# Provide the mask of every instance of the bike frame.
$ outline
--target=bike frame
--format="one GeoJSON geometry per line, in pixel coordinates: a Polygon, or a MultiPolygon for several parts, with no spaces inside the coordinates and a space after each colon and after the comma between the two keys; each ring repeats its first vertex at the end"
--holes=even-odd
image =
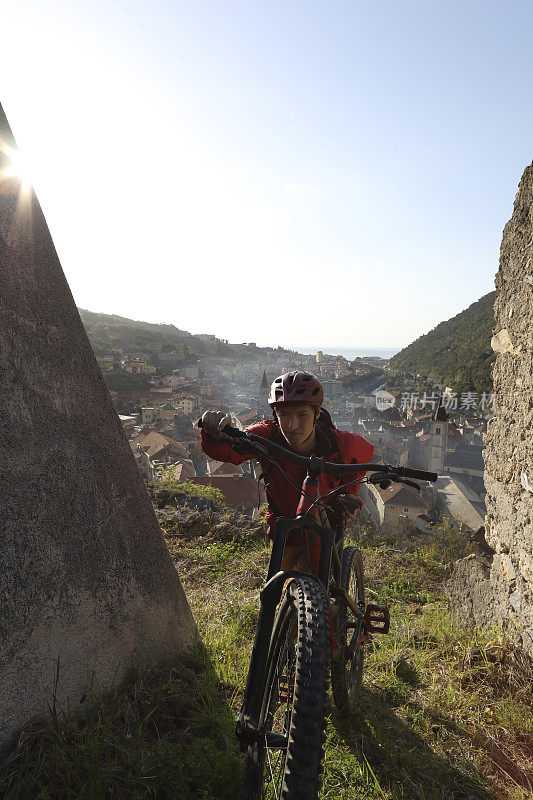
{"type": "MultiPolygon", "coordinates": [[[[282,570],[281,565],[288,534],[294,531],[303,532],[306,537],[315,532],[321,541],[318,569],[314,576],[328,597],[331,577],[333,573],[335,596],[340,596],[355,616],[354,634],[346,650],[353,655],[353,649],[363,630],[365,635],[372,632],[387,633],[389,629],[388,607],[370,604],[360,609],[341,587],[341,554],[344,531],[344,519],[337,543],[334,528],[319,524],[317,504],[322,498],[318,497],[318,476],[324,472],[347,476],[362,473],[359,477],[333,491],[339,491],[349,485],[359,484],[367,470],[381,474],[379,480],[402,482],[420,489],[409,478],[431,481],[437,481],[437,474],[403,467],[370,463],[335,464],[315,455],[307,457],[293,453],[279,445],[252,434],[228,428],[226,434],[240,442],[244,449],[234,446],[235,452],[252,452],[256,458],[276,456],[287,459],[306,470],[295,518],[278,517],[274,526],[273,543],[266,583],[260,593],[260,610],[254,641],[243,706],[238,716],[236,731],[243,752],[263,735],[258,728],[268,658],[276,610],[281,598],[285,582],[291,578],[310,574],[296,570],[282,570]],[[332,574],[332,558],[336,563],[332,574]]],[[[330,618],[330,635],[334,657],[339,655],[330,618]]],[[[273,734],[273,747],[280,737],[273,734]]],[[[203,427],[200,419],[197,426],[203,427]]]]}
{"type": "Polygon", "coordinates": [[[318,477],[320,473],[309,469],[302,485],[297,517],[293,518],[281,517],[277,518],[274,529],[273,542],[266,583],[260,593],[260,608],[247,680],[243,706],[238,718],[236,734],[244,748],[256,741],[262,735],[258,729],[259,716],[261,711],[260,705],[266,673],[268,655],[276,611],[286,581],[297,576],[310,574],[295,570],[281,570],[282,559],[288,534],[294,531],[301,531],[307,537],[310,532],[316,533],[320,540],[320,557],[316,577],[327,595],[330,580],[332,559],[335,553],[337,568],[334,573],[336,585],[340,583],[340,561],[335,540],[335,532],[332,528],[319,524],[316,517],[317,513],[316,506],[309,510],[318,494],[318,477]]]}

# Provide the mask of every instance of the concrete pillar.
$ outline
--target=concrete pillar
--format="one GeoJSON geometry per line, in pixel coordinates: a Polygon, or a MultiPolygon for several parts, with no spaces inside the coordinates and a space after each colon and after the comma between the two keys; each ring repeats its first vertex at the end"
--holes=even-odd
{"type": "MultiPolygon", "coordinates": [[[[31,190],[25,195],[17,178],[9,175],[9,149],[16,146],[0,105],[0,467],[0,731],[0,751],[5,750],[20,727],[47,709],[58,668],[57,702],[82,710],[91,689],[97,693],[120,681],[133,658],[149,665],[189,645],[195,629],[192,616],[130,449],[82,325],[39,203],[31,190]]],[[[87,224],[88,235],[98,236],[98,231],[87,224]]]]}

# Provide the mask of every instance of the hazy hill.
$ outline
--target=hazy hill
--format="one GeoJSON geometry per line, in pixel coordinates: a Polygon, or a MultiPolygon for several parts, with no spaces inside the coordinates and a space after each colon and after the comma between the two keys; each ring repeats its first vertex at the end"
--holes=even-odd
{"type": "Polygon", "coordinates": [[[82,309],[78,309],[95,354],[99,356],[108,355],[113,348],[124,349],[146,349],[154,345],[163,345],[163,351],[172,351],[181,352],[185,355],[218,355],[231,353],[231,348],[226,342],[216,339],[206,341],[188,332],[169,324],[137,321],[119,316],[93,312],[82,309]]]}
{"type": "Polygon", "coordinates": [[[465,310],[448,320],[441,323],[428,333],[420,337],[393,357],[388,364],[392,371],[427,376],[445,385],[451,385],[456,392],[472,391],[481,392],[491,391],[492,383],[490,375],[494,356],[490,344],[494,322],[493,306],[496,292],[490,292],[465,310]]]}

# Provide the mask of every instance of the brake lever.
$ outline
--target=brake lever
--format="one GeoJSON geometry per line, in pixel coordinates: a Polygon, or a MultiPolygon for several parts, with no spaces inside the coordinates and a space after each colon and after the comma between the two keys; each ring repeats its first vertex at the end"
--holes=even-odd
{"type": "Polygon", "coordinates": [[[379,485],[381,489],[386,489],[392,484],[392,479],[385,473],[380,472],[376,472],[371,474],[368,478],[368,482],[375,485],[379,485]]]}
{"type": "Polygon", "coordinates": [[[388,488],[392,482],[405,484],[414,488],[418,491],[420,491],[420,485],[406,478],[402,478],[398,474],[393,472],[387,473],[380,473],[376,472],[371,474],[368,479],[368,482],[379,485],[383,489],[388,488]]]}

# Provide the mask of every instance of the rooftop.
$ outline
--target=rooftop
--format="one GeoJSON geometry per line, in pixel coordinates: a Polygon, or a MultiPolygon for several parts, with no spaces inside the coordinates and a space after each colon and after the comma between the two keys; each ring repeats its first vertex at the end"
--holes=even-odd
{"type": "Polygon", "coordinates": [[[372,485],[380,496],[385,505],[390,504],[419,509],[428,509],[427,505],[416,490],[401,484],[394,483],[386,489],[382,489],[379,485],[372,485]]]}
{"type": "MultiPolygon", "coordinates": [[[[220,489],[228,506],[239,508],[243,507],[250,512],[258,505],[258,485],[256,480],[243,475],[229,476],[222,476],[200,477],[193,478],[189,481],[195,484],[214,487],[220,489]]],[[[264,490],[260,483],[260,502],[264,504],[265,500],[264,490]]]]}
{"type": "Polygon", "coordinates": [[[183,445],[167,436],[156,431],[150,428],[144,428],[134,439],[130,440],[130,445],[133,451],[136,451],[138,446],[142,447],[148,454],[152,458],[156,457],[164,448],[171,447],[182,452],[188,456],[188,451],[183,445]]]}
{"type": "Polygon", "coordinates": [[[441,503],[451,517],[459,523],[464,523],[473,531],[484,525],[484,519],[462,490],[460,486],[450,476],[439,476],[438,481],[432,485],[437,493],[441,503]]]}
{"type": "Polygon", "coordinates": [[[448,468],[467,469],[478,471],[484,471],[484,465],[483,455],[484,445],[463,445],[457,447],[455,451],[446,455],[445,464],[448,468]]]}

